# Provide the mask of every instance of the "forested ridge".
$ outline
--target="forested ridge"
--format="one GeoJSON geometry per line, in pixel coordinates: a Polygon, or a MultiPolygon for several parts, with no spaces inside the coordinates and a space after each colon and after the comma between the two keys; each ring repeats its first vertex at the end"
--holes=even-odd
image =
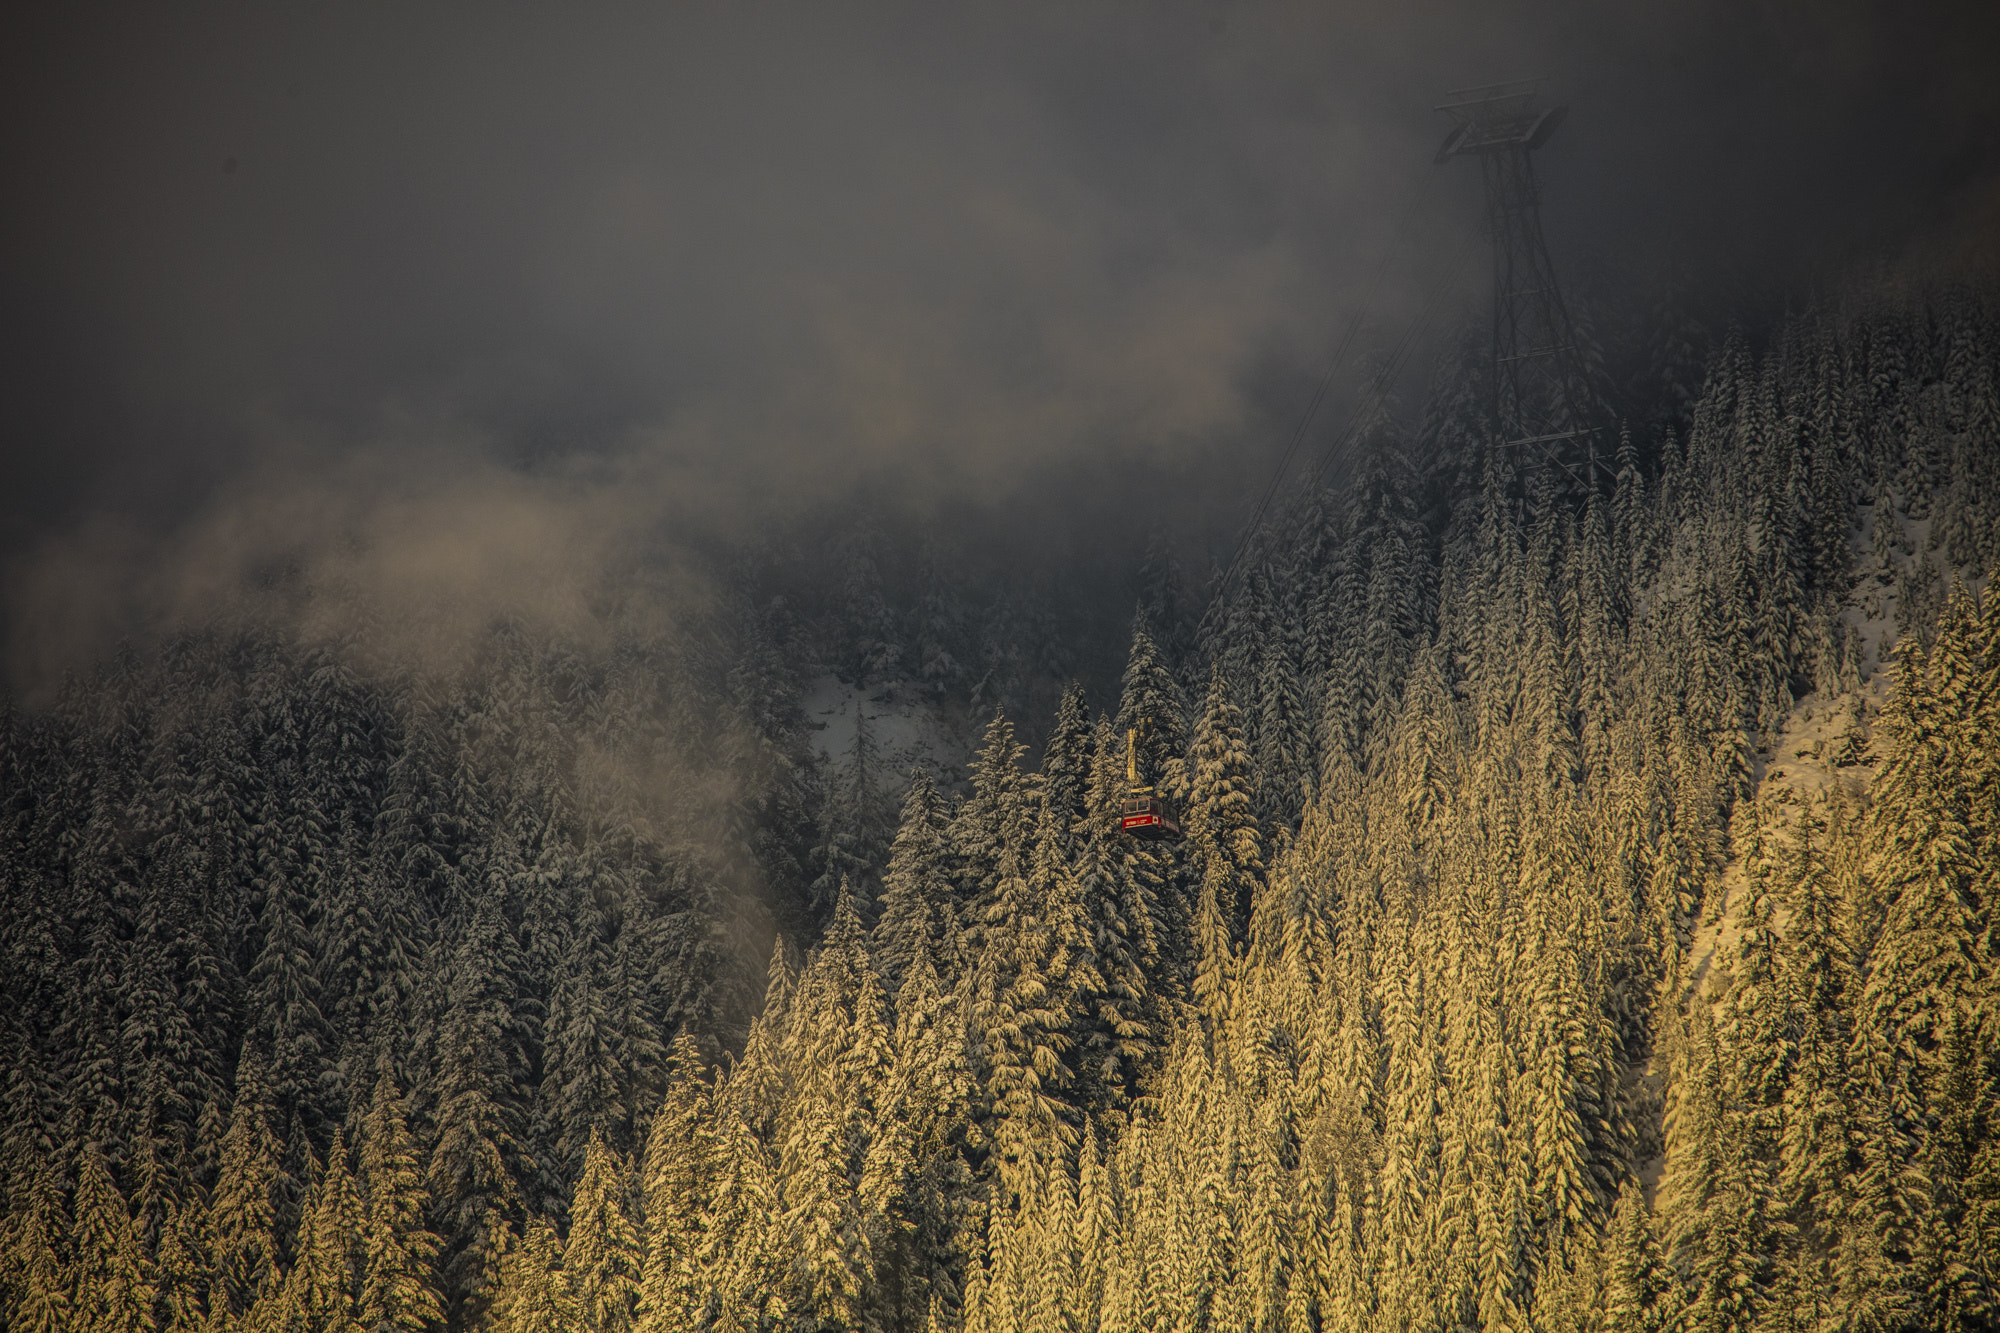
{"type": "Polygon", "coordinates": [[[1706,357],[1651,367],[1660,408],[1602,449],[1607,481],[1584,497],[1484,445],[1476,362],[1446,374],[1414,429],[1384,415],[1364,436],[1355,473],[1261,553],[1202,631],[1160,580],[1143,599],[1117,700],[1064,691],[1029,772],[1017,717],[994,715],[968,773],[887,785],[864,727],[845,756],[817,759],[799,698],[812,671],[900,673],[972,702],[1034,699],[1033,671],[972,630],[929,576],[910,627],[863,588],[853,624],[811,625],[746,573],[672,621],[614,614],[590,644],[506,622],[454,671],[380,667],[280,619],[212,625],[117,656],[48,705],[13,705],[0,728],[6,1326],[10,1329],[779,1329],[1970,1329],[2000,1327],[2000,938],[2000,607],[1984,575],[2000,564],[2000,311],[1989,292],[1959,289],[1831,297],[1706,357]],[[1186,842],[1142,844],[1116,830],[1132,730],[1138,768],[1182,805],[1186,842]]]}

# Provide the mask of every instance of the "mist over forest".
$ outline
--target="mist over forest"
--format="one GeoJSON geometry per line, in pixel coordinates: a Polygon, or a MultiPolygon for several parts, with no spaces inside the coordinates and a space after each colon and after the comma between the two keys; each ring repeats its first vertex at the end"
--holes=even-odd
{"type": "Polygon", "coordinates": [[[0,935],[0,1327],[20,1331],[1111,1330],[1974,1330],[2000,1318],[2000,202],[2000,15],[1978,5],[1675,4],[249,8],[74,8],[0,18],[0,935]],[[1513,282],[1508,264],[1544,253],[1554,281],[1513,282]],[[1534,92],[1459,97],[1449,91],[1527,77],[1534,92]]]}

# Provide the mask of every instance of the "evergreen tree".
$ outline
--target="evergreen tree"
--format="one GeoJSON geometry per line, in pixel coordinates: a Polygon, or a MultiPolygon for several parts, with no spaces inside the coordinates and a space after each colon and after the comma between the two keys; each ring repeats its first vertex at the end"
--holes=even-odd
{"type": "Polygon", "coordinates": [[[647,1329],[674,1329],[692,1322],[702,1306],[706,1241],[711,1232],[716,1182],[714,1107],[692,1039],[684,1031],[673,1042],[666,1098],[652,1121],[642,1165],[645,1230],[639,1297],[639,1325],[647,1329]]]}
{"type": "Polygon", "coordinates": [[[920,772],[913,776],[884,876],[881,915],[874,931],[874,953],[887,984],[899,984],[913,958],[921,952],[934,958],[948,957],[957,944],[958,928],[956,906],[947,870],[946,826],[942,804],[930,779],[920,772]]]}
{"type": "Polygon", "coordinates": [[[880,1266],[885,1308],[891,1322],[910,1328],[957,1308],[957,1277],[965,1259],[963,1230],[970,1210],[969,1107],[973,1092],[967,1056],[964,1020],[955,996],[943,990],[927,952],[918,952],[906,973],[895,1003],[894,1061],[883,1103],[882,1131],[870,1142],[863,1192],[880,1199],[892,1224],[886,1237],[887,1251],[880,1266]]]}
{"type": "Polygon", "coordinates": [[[280,1146],[268,1123],[269,1105],[256,1058],[247,1050],[240,1059],[226,1134],[221,1145],[217,1179],[209,1201],[207,1246],[214,1268],[214,1283],[207,1302],[210,1313],[236,1317],[246,1314],[261,1297],[275,1297],[281,1277],[275,1194],[278,1186],[280,1146]]]}
{"type": "Polygon", "coordinates": [[[1137,767],[1140,783],[1157,785],[1170,780],[1172,764],[1184,754],[1185,708],[1180,689],[1140,619],[1135,619],[1131,648],[1122,681],[1120,704],[1114,725],[1119,732],[1136,732],[1139,748],[1137,767]]]}
{"type": "Polygon", "coordinates": [[[442,1323],[444,1311],[433,1273],[440,1243],[423,1225],[428,1201],[415,1142],[407,1129],[402,1102],[390,1073],[384,1071],[377,1080],[361,1136],[360,1153],[363,1224],[362,1269],[358,1307],[359,1322],[368,1333],[410,1333],[442,1323]]]}
{"type": "Polygon", "coordinates": [[[954,818],[949,839],[955,857],[961,915],[976,949],[983,916],[999,886],[1002,859],[1011,853],[1019,861],[1024,855],[1029,824],[1027,781],[1019,766],[1026,748],[1016,741],[1014,730],[1002,714],[997,713],[986,729],[983,743],[974,760],[972,790],[954,818]]]}
{"type": "Polygon", "coordinates": [[[1609,1333],[1613,1330],[1646,1333],[1660,1326],[1658,1305],[1668,1276],[1662,1265],[1641,1191],[1632,1183],[1621,1190],[1610,1228],[1606,1291],[1601,1326],[1609,1333]]]}
{"type": "Polygon", "coordinates": [[[1075,864],[1073,882],[1084,921],[1096,983],[1094,994],[1081,1006],[1071,1037],[1076,1050],[1080,1100],[1087,1108],[1110,1109],[1128,1100],[1158,1047],[1160,1018],[1157,988],[1162,982],[1161,928],[1157,920],[1154,860],[1118,828],[1117,819],[1125,791],[1124,774],[1107,724],[1097,730],[1089,800],[1090,820],[1075,864]]]}
{"type": "MultiPolygon", "coordinates": [[[[310,787],[269,792],[261,820],[252,829],[255,863],[251,892],[262,905],[259,922],[262,945],[249,972],[251,1012],[257,1015],[258,1041],[270,1064],[266,1073],[277,1114],[288,1118],[295,1113],[316,1125],[329,1073],[330,1042],[321,1008],[311,909],[325,879],[324,815],[310,787]]],[[[288,713],[279,714],[286,725],[274,741],[279,747],[293,744],[288,713]]],[[[274,755],[267,757],[281,779],[291,774],[288,763],[274,755]]]]}
{"type": "Polygon", "coordinates": [[[355,1309],[364,1257],[362,1201],[347,1167],[344,1143],[337,1131],[324,1168],[315,1170],[292,1248],[293,1261],[276,1302],[276,1321],[280,1327],[327,1333],[361,1333],[355,1309]]]}
{"type": "Polygon", "coordinates": [[[1092,762],[1094,738],[1080,683],[1071,681],[1063,691],[1052,730],[1046,742],[1040,771],[1042,797],[1051,812],[1054,828],[1067,849],[1071,838],[1078,836],[1079,826],[1091,817],[1092,762]]]}
{"type": "Polygon", "coordinates": [[[1037,856],[1022,833],[1017,833],[1004,843],[998,883],[979,918],[979,954],[968,982],[975,1054],[1002,1187],[1008,1197],[1020,1197],[1051,1158],[1073,1141],[1072,1108],[1060,1096],[1073,1073],[1062,1061],[1067,1039],[1065,943],[1050,917],[1051,897],[1074,899],[1066,889],[1045,895],[1063,873],[1043,838],[1037,856]]]}
{"type": "Polygon", "coordinates": [[[27,1179],[16,1186],[19,1192],[9,1220],[5,1269],[7,1327],[37,1333],[56,1333],[68,1327],[73,1305],[65,1255],[70,1241],[68,1211],[59,1181],[44,1159],[31,1163],[27,1179]]]}
{"type": "Polygon", "coordinates": [[[815,855],[822,869],[812,888],[814,904],[822,911],[829,910],[843,879],[858,887],[864,901],[873,904],[872,886],[888,834],[889,811],[878,785],[881,763],[864,700],[858,697],[853,704],[855,735],[841,768],[829,775],[821,824],[821,839],[815,855]]]}
{"type": "Polygon", "coordinates": [[[624,1333],[632,1328],[640,1291],[640,1236],[625,1212],[623,1171],[605,1147],[601,1135],[593,1134],[588,1146],[585,1167],[570,1206],[570,1233],[564,1248],[564,1269],[586,1327],[606,1333],[624,1333]]]}
{"type": "Polygon", "coordinates": [[[475,907],[467,934],[457,950],[450,971],[448,1008],[438,1039],[437,1089],[431,1117],[436,1133],[426,1172],[433,1217],[444,1243],[441,1277],[453,1314],[478,1309],[504,1246],[503,1230],[524,1211],[512,1165],[522,1157],[511,1052],[517,1033],[509,982],[513,974],[510,928],[501,913],[502,886],[491,880],[475,907]]]}
{"type": "Polygon", "coordinates": [[[79,1162],[74,1227],[69,1249],[75,1260],[75,1277],[66,1315],[67,1327],[89,1333],[150,1333],[155,1327],[153,1308],[155,1291],[146,1274],[146,1258],[141,1249],[125,1200],[119,1191],[95,1142],[86,1145],[79,1162]]]}
{"type": "Polygon", "coordinates": [[[1190,754],[1190,796],[1185,819],[1190,869],[1200,883],[1199,934],[1200,962],[1196,978],[1196,994],[1211,1010],[1222,1001],[1247,927],[1251,903],[1263,875],[1261,835],[1256,822],[1250,758],[1244,744],[1239,713],[1219,672],[1212,676],[1190,754]]]}
{"type": "Polygon", "coordinates": [[[0,707],[0,1319],[8,1328],[333,1329],[1256,1329],[1988,1329],[2000,1320],[2000,1022],[2000,600],[1950,583],[1996,555],[1996,325],[1990,293],[1869,285],[1720,345],[1700,394],[1681,399],[1688,325],[1622,329],[1600,311],[1584,331],[1665,425],[1621,433],[1609,499],[1492,447],[1477,419],[1485,368],[1446,366],[1411,450],[1383,407],[1340,487],[1312,498],[1194,638],[1166,557],[1152,559],[1114,727],[1065,690],[1036,776],[1004,715],[993,718],[957,809],[919,779],[891,847],[868,718],[840,763],[812,763],[799,691],[836,648],[847,676],[890,671],[912,637],[939,716],[980,659],[978,698],[1055,698],[1062,591],[989,583],[979,624],[930,551],[913,635],[882,576],[886,534],[848,531],[825,616],[776,541],[715,572],[720,595],[658,627],[600,600],[590,634],[505,617],[457,646],[450,671],[359,662],[379,627],[321,635],[367,609],[302,577],[316,626],[208,627],[123,651],[32,708],[0,707]],[[1118,829],[1129,748],[1139,778],[1185,808],[1186,844],[1141,843],[1118,829]],[[1212,678],[1198,718],[1186,716],[1175,677],[1198,647],[1212,678]],[[778,923],[762,1008],[742,958],[778,923]],[[802,971],[784,938],[831,916],[802,971]],[[870,933],[868,884],[886,855],[881,918],[870,933]]]}
{"type": "Polygon", "coordinates": [[[831,928],[800,980],[787,1036],[787,1061],[795,1075],[776,1125],[784,1196],[783,1232],[791,1267],[788,1285],[793,1310],[803,1318],[855,1323],[874,1282],[880,1223],[859,1191],[868,1145],[880,1128],[881,1098],[892,1059],[885,998],[867,952],[866,939],[851,889],[842,887],[831,928]]]}
{"type": "Polygon", "coordinates": [[[564,1266],[562,1244],[552,1224],[539,1217],[530,1223],[524,1236],[500,1262],[490,1314],[491,1326],[500,1333],[582,1333],[589,1328],[564,1266]]]}

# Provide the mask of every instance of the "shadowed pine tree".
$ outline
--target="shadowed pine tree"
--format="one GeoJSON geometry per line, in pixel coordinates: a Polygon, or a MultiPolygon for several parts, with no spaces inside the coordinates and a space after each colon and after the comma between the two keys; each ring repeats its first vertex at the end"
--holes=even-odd
{"type": "Polygon", "coordinates": [[[1179,560],[1164,531],[1156,527],[1149,535],[1143,563],[1138,576],[1141,595],[1136,615],[1169,661],[1183,661],[1194,650],[1196,622],[1200,611],[1193,604],[1179,560]]]}
{"type": "Polygon", "coordinates": [[[438,1039],[438,1066],[432,1116],[436,1136],[426,1172],[431,1206],[443,1242],[443,1284],[454,1318],[471,1318],[480,1306],[505,1242],[503,1232],[524,1210],[511,1165],[520,1154],[520,1121],[510,1054],[515,1034],[512,936],[502,912],[500,883],[486,884],[450,970],[448,1007],[438,1039]]]}
{"type": "Polygon", "coordinates": [[[321,1012],[318,964],[310,913],[326,878],[323,832],[325,817],[310,786],[285,782],[287,790],[270,792],[260,821],[252,829],[255,864],[252,892],[262,905],[259,923],[262,946],[250,971],[249,1010],[256,1015],[259,1045],[270,1063],[266,1072],[276,1113],[287,1118],[296,1113],[309,1125],[316,1125],[330,1071],[330,1035],[321,1012]]]}
{"type": "Polygon", "coordinates": [[[848,881],[864,906],[864,916],[872,916],[873,884],[889,832],[890,809],[879,786],[881,763],[864,697],[854,701],[855,736],[843,764],[828,774],[819,845],[813,854],[822,871],[812,885],[812,901],[819,911],[829,911],[842,881],[848,881]]]}
{"type": "Polygon", "coordinates": [[[1255,735],[1256,787],[1260,798],[1259,819],[1273,827],[1295,828],[1311,795],[1316,778],[1316,764],[1299,666],[1301,654],[1296,620],[1282,608],[1277,609],[1270,624],[1260,636],[1260,659],[1256,667],[1255,705],[1257,712],[1255,735]]]}
{"type": "Polygon", "coordinates": [[[559,1193],[580,1177],[588,1141],[599,1125],[613,1120],[622,1101],[616,1047],[614,997],[603,983],[609,970],[608,926],[602,913],[579,895],[576,899],[557,899],[557,911],[574,921],[574,930],[553,969],[542,1043],[542,1071],[531,1128],[538,1133],[535,1152],[548,1192],[559,1193]]]}

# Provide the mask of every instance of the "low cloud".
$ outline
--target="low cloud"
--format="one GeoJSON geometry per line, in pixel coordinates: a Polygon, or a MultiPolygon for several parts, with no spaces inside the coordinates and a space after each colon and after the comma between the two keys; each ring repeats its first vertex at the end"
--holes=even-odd
{"type": "MultiPolygon", "coordinates": [[[[578,632],[618,581],[664,565],[685,531],[761,532],[861,487],[913,508],[1034,511],[1033,541],[1160,498],[1101,485],[1107,474],[1165,478],[1221,532],[1241,519],[1340,328],[1355,314],[1396,329],[1478,225],[1477,173],[1427,161],[1444,125],[1428,108],[1450,86],[1543,72],[1574,115],[1543,156],[1549,226],[1566,258],[1582,245],[1639,264],[1672,238],[1711,287],[1752,275],[1812,279],[1855,252],[1924,252],[1950,271],[1989,265],[2000,131],[1992,7],[1771,3],[1486,5],[795,6],[252,10],[225,6],[52,11],[7,19],[0,157],[15,205],[0,228],[0,554],[8,559],[6,635],[16,680],[39,683],[109,640],[254,603],[331,634],[335,607],[368,603],[372,640],[449,643],[496,614],[526,614],[578,632]]],[[[1459,313],[1475,320],[1483,279],[1476,260],[1458,276],[1459,313]]]]}
{"type": "Polygon", "coordinates": [[[700,600],[700,588],[657,525],[659,509],[645,493],[599,474],[530,475],[498,465],[473,446],[405,445],[314,452],[277,450],[168,534],[144,534],[113,514],[95,514],[16,561],[11,572],[13,677],[31,697],[45,692],[119,642],[215,626],[279,623],[306,641],[341,645],[359,664],[391,669],[456,670],[498,622],[511,621],[586,647],[616,623],[625,630],[700,600]]]}

